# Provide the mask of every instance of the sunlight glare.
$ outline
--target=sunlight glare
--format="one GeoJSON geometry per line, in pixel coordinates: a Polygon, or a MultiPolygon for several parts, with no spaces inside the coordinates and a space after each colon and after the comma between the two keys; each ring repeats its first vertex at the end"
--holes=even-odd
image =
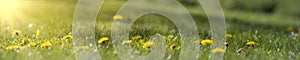
{"type": "Polygon", "coordinates": [[[1,18],[12,18],[13,15],[17,13],[18,7],[19,9],[20,3],[19,2],[21,1],[17,0],[0,0],[0,14],[1,18]]]}

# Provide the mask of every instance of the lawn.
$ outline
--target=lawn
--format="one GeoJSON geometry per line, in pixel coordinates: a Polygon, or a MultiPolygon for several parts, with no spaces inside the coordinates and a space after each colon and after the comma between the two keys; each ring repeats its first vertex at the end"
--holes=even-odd
{"type": "MultiPolygon", "coordinates": [[[[50,1],[52,2],[44,1],[33,1],[29,0],[22,2],[25,4],[16,12],[14,12],[13,16],[6,17],[0,16],[0,55],[0,60],[76,60],[74,52],[80,50],[91,49],[91,46],[81,46],[73,47],[72,25],[72,21],[75,7],[76,7],[76,1],[50,1]]],[[[224,53],[224,60],[300,60],[300,35],[300,27],[299,18],[259,13],[252,12],[234,11],[224,9],[227,26],[227,34],[226,36],[228,47],[224,53]],[[256,44],[251,44],[248,42],[253,42],[256,44]]],[[[166,17],[158,14],[146,14],[146,15],[139,17],[136,22],[132,26],[129,36],[130,37],[123,45],[131,46],[136,51],[136,55],[144,56],[150,53],[152,46],[159,43],[150,42],[151,37],[158,34],[166,41],[165,43],[166,53],[161,60],[178,60],[182,48],[181,37],[178,33],[177,27],[166,17]]],[[[95,29],[95,44],[97,44],[98,51],[102,60],[121,60],[116,53],[111,35],[111,31],[113,19],[118,10],[126,1],[109,0],[105,2],[99,12],[95,29]]],[[[198,40],[190,44],[195,44],[200,46],[194,48],[200,48],[199,52],[199,60],[207,60],[212,51],[211,44],[215,44],[202,42],[206,40],[212,41],[209,23],[205,14],[201,7],[193,6],[185,6],[192,15],[196,23],[199,34],[199,40],[198,40]]]]}

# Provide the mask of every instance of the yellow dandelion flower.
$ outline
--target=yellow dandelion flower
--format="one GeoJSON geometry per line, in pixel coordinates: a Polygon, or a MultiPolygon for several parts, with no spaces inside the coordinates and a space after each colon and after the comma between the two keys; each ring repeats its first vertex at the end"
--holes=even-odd
{"type": "Polygon", "coordinates": [[[295,27],[288,27],[287,30],[289,32],[293,32],[294,28],[295,27]]]}
{"type": "Polygon", "coordinates": [[[67,35],[63,37],[63,39],[67,39],[70,40],[74,37],[71,35],[67,35]]]}
{"type": "Polygon", "coordinates": [[[133,42],[130,40],[126,40],[122,42],[122,45],[129,44],[133,42]]]}
{"type": "Polygon", "coordinates": [[[145,42],[142,47],[143,48],[149,48],[155,44],[152,42],[145,42]]]}
{"type": "Polygon", "coordinates": [[[79,46],[75,49],[82,50],[89,49],[89,46],[79,46]]]}
{"type": "Polygon", "coordinates": [[[53,45],[49,42],[51,41],[43,41],[41,45],[41,47],[51,47],[53,45]]]}
{"type": "Polygon", "coordinates": [[[98,41],[98,45],[99,44],[103,43],[109,40],[109,38],[107,37],[102,37],[104,38],[100,38],[98,41]]]}
{"type": "Polygon", "coordinates": [[[122,20],[123,18],[123,16],[119,15],[115,15],[113,18],[113,20],[122,20]]]}
{"type": "Polygon", "coordinates": [[[252,41],[250,42],[245,43],[248,45],[255,45],[256,43],[252,41]]]}
{"type": "Polygon", "coordinates": [[[34,47],[32,46],[36,46],[36,43],[34,42],[29,42],[28,45],[34,47]]]}
{"type": "Polygon", "coordinates": [[[175,48],[175,44],[171,44],[169,47],[170,49],[174,49],[175,48]]]}
{"type": "Polygon", "coordinates": [[[139,35],[132,37],[132,40],[137,40],[141,38],[143,38],[139,35]]]}
{"type": "Polygon", "coordinates": [[[213,41],[208,39],[204,39],[206,40],[202,40],[201,43],[203,45],[208,45],[213,43],[213,41]]]}
{"type": "Polygon", "coordinates": [[[211,51],[214,53],[225,53],[225,50],[221,48],[216,48],[211,51]]]}
{"type": "Polygon", "coordinates": [[[229,43],[225,42],[222,44],[226,45],[229,43]]]}
{"type": "Polygon", "coordinates": [[[21,40],[21,44],[25,44],[23,43],[27,42],[25,37],[24,36],[21,40]]]}
{"type": "Polygon", "coordinates": [[[226,42],[224,42],[224,44],[227,48],[228,47],[228,43],[226,42]]]}
{"type": "Polygon", "coordinates": [[[228,38],[232,38],[233,37],[232,34],[226,34],[225,37],[228,38]]]}
{"type": "Polygon", "coordinates": [[[5,48],[7,50],[13,50],[22,48],[22,46],[20,45],[10,45],[5,48]]]}
{"type": "Polygon", "coordinates": [[[21,30],[15,30],[11,33],[14,35],[18,35],[17,36],[21,34],[21,30]]]}
{"type": "Polygon", "coordinates": [[[40,30],[37,30],[36,33],[35,37],[38,38],[39,38],[40,32],[40,30]]]}

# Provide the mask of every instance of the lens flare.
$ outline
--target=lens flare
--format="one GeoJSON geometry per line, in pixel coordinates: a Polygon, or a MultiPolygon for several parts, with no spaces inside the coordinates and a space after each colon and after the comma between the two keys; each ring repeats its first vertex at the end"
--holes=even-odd
{"type": "Polygon", "coordinates": [[[7,17],[9,17],[16,13],[16,12],[18,9],[18,7],[20,3],[19,2],[21,1],[15,0],[0,0],[0,15],[2,18],[7,17]]]}
{"type": "Polygon", "coordinates": [[[19,0],[0,0],[0,19],[1,25],[5,24],[3,25],[15,26],[14,24],[16,23],[14,23],[16,18],[21,15],[20,12],[20,8],[22,3],[21,2],[23,1],[19,0]]]}

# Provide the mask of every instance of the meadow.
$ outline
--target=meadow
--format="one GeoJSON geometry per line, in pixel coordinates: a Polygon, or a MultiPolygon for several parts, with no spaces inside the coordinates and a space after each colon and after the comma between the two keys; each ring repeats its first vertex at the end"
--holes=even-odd
{"type": "MultiPolygon", "coordinates": [[[[76,5],[76,1],[68,0],[65,1],[55,0],[51,2],[41,0],[39,1],[33,1],[29,0],[21,3],[25,4],[21,6],[20,10],[13,12],[12,16],[6,17],[0,16],[0,31],[0,60],[76,60],[74,53],[76,47],[79,50],[90,49],[90,46],[83,46],[73,47],[72,38],[72,21],[76,5]]],[[[274,15],[263,13],[239,11],[235,11],[224,9],[227,25],[226,44],[223,45],[229,48],[217,52],[225,53],[223,60],[300,60],[300,22],[299,18],[282,15],[274,15]]],[[[139,51],[137,54],[142,56],[147,54],[150,51],[149,48],[156,44],[149,41],[150,37],[156,34],[160,34],[166,41],[166,52],[167,52],[162,60],[178,60],[181,49],[181,40],[176,27],[168,18],[157,14],[146,14],[145,16],[139,17],[135,23],[133,24],[129,35],[131,38],[124,42],[124,45],[128,45],[139,51]]],[[[110,0],[105,2],[99,12],[95,29],[96,33],[95,39],[99,53],[101,56],[102,60],[121,60],[115,52],[112,41],[111,37],[110,39],[112,22],[118,10],[126,1],[110,0]]],[[[211,35],[209,23],[203,9],[199,6],[185,6],[192,15],[196,23],[200,40],[194,42],[194,44],[201,45],[199,53],[199,60],[207,60],[212,51],[211,44],[214,44],[211,35]]]]}

